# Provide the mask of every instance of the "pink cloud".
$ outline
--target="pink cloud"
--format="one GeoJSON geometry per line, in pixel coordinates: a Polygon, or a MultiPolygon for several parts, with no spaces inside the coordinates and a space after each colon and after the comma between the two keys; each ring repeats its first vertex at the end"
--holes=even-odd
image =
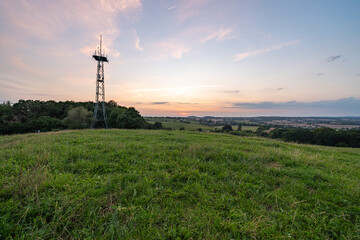
{"type": "Polygon", "coordinates": [[[203,6],[207,4],[210,0],[184,0],[180,2],[179,3],[178,5],[177,18],[179,22],[183,22],[188,19],[196,15],[201,11],[203,6]]]}
{"type": "Polygon", "coordinates": [[[253,57],[258,55],[276,50],[282,49],[284,47],[298,44],[300,42],[299,40],[295,40],[295,41],[288,42],[273,46],[268,48],[251,51],[246,52],[237,54],[234,56],[234,60],[237,61],[242,60],[249,57],[253,57]]]}
{"type": "Polygon", "coordinates": [[[233,29],[229,28],[221,28],[218,30],[213,32],[206,37],[199,41],[202,43],[215,39],[218,41],[224,40],[225,39],[229,37],[229,33],[230,35],[233,31],[233,29]]]}
{"type": "MultiPolygon", "coordinates": [[[[116,21],[117,16],[121,15],[132,21],[136,19],[142,8],[141,0],[90,0],[86,1],[76,0],[71,1],[63,0],[45,2],[37,0],[28,1],[25,0],[21,1],[9,1],[0,3],[0,13],[7,22],[7,25],[11,26],[12,34],[18,38],[25,38],[29,37],[49,41],[54,40],[63,35],[71,29],[82,29],[77,34],[81,35],[82,39],[89,39],[89,42],[95,42],[101,33],[106,36],[105,49],[109,54],[118,55],[113,50],[113,42],[119,34],[119,27],[116,21]]],[[[85,43],[80,52],[84,52],[86,48],[94,47],[92,51],[96,50],[96,46],[85,43]]],[[[77,36],[74,33],[72,37],[77,36]]]]}
{"type": "Polygon", "coordinates": [[[11,56],[8,60],[9,60],[8,62],[15,68],[29,74],[40,76],[46,76],[48,73],[45,71],[36,66],[32,66],[25,62],[23,58],[15,56],[11,56]]]}
{"type": "Polygon", "coordinates": [[[154,60],[164,60],[170,58],[181,59],[185,53],[189,53],[191,49],[185,43],[180,40],[174,39],[167,39],[165,40],[155,44],[154,49],[155,47],[155,51],[152,58],[154,60]]]}

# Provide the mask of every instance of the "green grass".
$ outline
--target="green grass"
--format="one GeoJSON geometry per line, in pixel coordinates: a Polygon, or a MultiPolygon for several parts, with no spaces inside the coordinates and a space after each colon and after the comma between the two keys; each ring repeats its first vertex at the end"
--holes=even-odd
{"type": "Polygon", "coordinates": [[[360,239],[360,149],[353,149],[291,144],[268,139],[240,137],[222,134],[180,131],[124,130],[85,130],[6,136],[0,136],[0,239],[105,239],[326,239],[360,239]]]}

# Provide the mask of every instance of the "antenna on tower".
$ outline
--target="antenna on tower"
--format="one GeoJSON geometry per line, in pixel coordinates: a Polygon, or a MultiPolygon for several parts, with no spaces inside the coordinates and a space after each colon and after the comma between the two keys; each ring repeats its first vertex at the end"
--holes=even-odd
{"type": "Polygon", "coordinates": [[[102,52],[102,35],[100,35],[100,44],[98,52],[95,51],[95,53],[92,57],[97,61],[97,65],[96,86],[96,91],[95,106],[92,124],[92,127],[100,127],[107,128],[107,118],[106,114],[105,97],[104,76],[104,62],[108,62],[107,56],[105,56],[102,52]],[[103,106],[99,107],[99,104],[103,106]]]}
{"type": "Polygon", "coordinates": [[[100,35],[100,56],[102,53],[102,35],[100,35]]]}

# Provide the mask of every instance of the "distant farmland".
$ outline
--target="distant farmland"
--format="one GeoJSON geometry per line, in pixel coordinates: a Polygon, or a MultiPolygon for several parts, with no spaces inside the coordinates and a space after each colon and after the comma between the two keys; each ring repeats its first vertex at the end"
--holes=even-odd
{"type": "MultiPolygon", "coordinates": [[[[193,131],[201,129],[203,131],[213,131],[217,129],[221,129],[223,127],[221,126],[207,126],[199,123],[199,121],[188,119],[182,121],[182,120],[174,118],[160,118],[150,117],[152,118],[147,118],[145,119],[151,123],[157,122],[161,122],[164,128],[171,128],[174,130],[178,130],[183,127],[186,131],[187,130],[193,131]]],[[[242,130],[245,131],[253,131],[255,132],[258,128],[257,126],[242,126],[242,130]]],[[[232,126],[234,130],[237,130],[238,126],[234,125],[232,126]]]]}

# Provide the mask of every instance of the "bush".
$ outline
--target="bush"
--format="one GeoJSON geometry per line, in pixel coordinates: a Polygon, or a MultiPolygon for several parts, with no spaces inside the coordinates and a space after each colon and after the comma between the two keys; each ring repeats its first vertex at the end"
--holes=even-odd
{"type": "MultiPolygon", "coordinates": [[[[143,128],[147,127],[146,121],[135,108],[131,107],[128,108],[124,107],[115,107],[111,112],[108,119],[108,123],[110,127],[115,128],[137,129],[143,128]]],[[[159,124],[157,124],[158,128],[159,124]]],[[[155,123],[154,126],[155,128],[155,123]]]]}
{"type": "Polygon", "coordinates": [[[225,124],[222,128],[223,131],[233,131],[232,126],[229,124],[225,124]]]}
{"type": "Polygon", "coordinates": [[[87,110],[83,107],[76,107],[69,110],[69,111],[66,118],[63,121],[64,125],[71,129],[81,129],[88,128],[90,127],[91,119],[91,112],[87,110]]]}

